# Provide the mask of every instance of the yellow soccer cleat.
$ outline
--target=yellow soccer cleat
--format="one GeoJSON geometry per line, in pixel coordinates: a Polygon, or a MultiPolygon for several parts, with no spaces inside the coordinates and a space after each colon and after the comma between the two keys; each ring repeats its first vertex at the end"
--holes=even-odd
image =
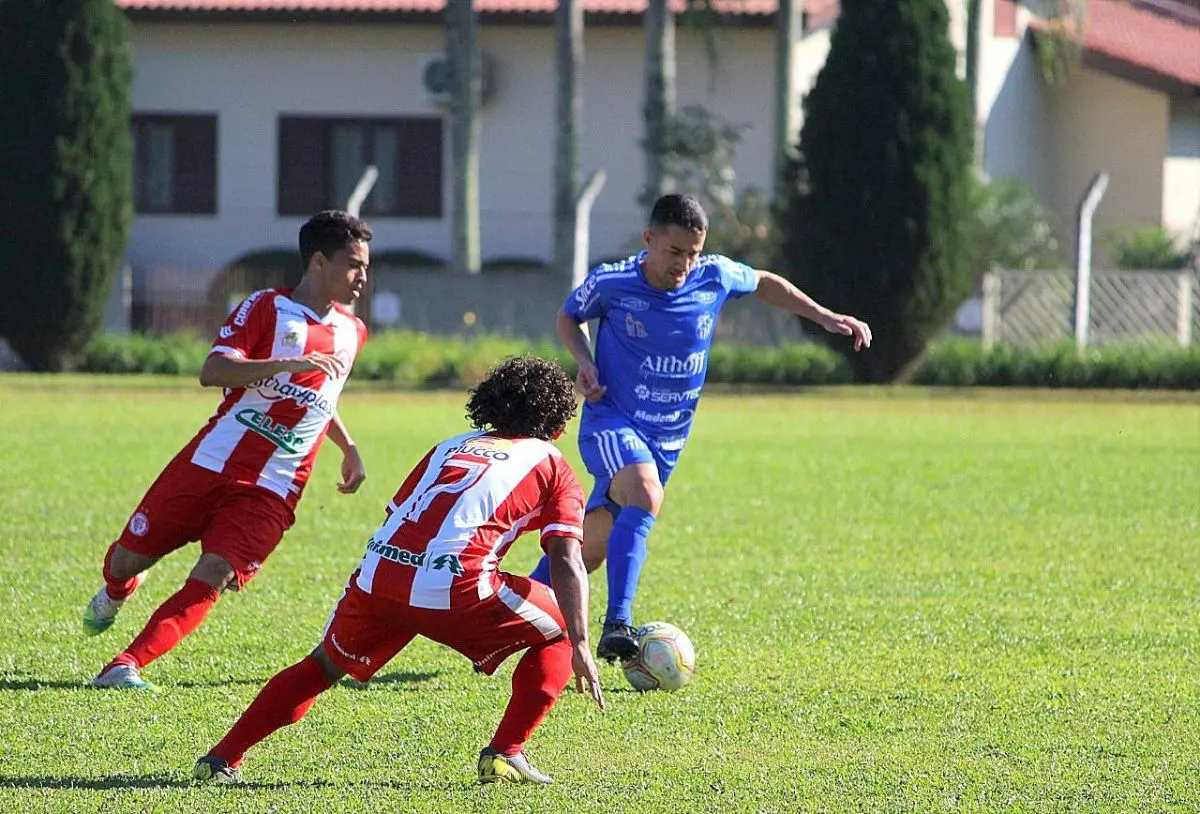
{"type": "Polygon", "coordinates": [[[551,784],[553,780],[533,767],[523,752],[510,756],[503,755],[489,747],[481,751],[478,764],[479,780],[484,784],[502,781],[523,783],[551,784]]]}

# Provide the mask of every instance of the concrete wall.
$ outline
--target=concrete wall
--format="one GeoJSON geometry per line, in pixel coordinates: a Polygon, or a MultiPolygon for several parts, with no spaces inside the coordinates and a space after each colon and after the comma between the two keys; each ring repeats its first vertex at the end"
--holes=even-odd
{"type": "MultiPolygon", "coordinates": [[[[1095,174],[1103,169],[1110,174],[1109,186],[1095,216],[1096,259],[1105,262],[1104,237],[1115,229],[1129,226],[1161,223],[1163,212],[1163,160],[1167,146],[1169,98],[1164,94],[1082,67],[1064,87],[1052,90],[1049,98],[1053,116],[1053,196],[1049,203],[1064,221],[1072,217],[1078,200],[1095,174]]],[[[1063,232],[1064,242],[1074,252],[1075,238],[1069,219],[1063,232]]]]}

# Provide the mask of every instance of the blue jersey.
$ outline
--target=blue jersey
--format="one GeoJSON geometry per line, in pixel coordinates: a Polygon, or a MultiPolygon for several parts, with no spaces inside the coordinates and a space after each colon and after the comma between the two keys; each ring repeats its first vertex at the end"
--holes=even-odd
{"type": "Polygon", "coordinates": [[[569,295],[563,309],[575,321],[600,320],[594,345],[600,383],[608,388],[601,400],[585,403],[580,432],[615,413],[664,449],[681,449],[689,431],[705,378],[716,319],[727,300],[754,292],[758,279],[752,268],[720,255],[702,255],[680,288],[668,291],[653,288],[645,279],[642,268],[645,252],[618,263],[601,265],[591,271],[581,286],[569,295]]]}

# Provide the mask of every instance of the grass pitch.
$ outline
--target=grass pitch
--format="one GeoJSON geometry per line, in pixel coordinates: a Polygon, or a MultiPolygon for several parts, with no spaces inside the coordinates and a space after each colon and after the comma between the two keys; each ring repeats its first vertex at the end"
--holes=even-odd
{"type": "MultiPolygon", "coordinates": [[[[0,376],[0,604],[0,811],[730,811],[1195,810],[1200,808],[1200,605],[1200,400],[1183,396],[1166,401],[1132,395],[846,390],[784,395],[708,395],[653,537],[636,611],[641,621],[672,621],[690,634],[699,651],[697,678],[681,693],[633,693],[616,667],[601,668],[610,710],[603,715],[571,691],[529,744],[533,761],[558,781],[551,788],[477,787],[473,767],[507,700],[511,661],[491,680],[473,674],[464,658],[426,642],[415,642],[366,687],[347,682],[324,694],[307,718],[251,751],[243,768],[247,787],[214,789],[189,782],[191,763],[220,737],[270,676],[310,651],[394,488],[429,445],[464,428],[461,394],[392,394],[352,388],[342,412],[364,453],[370,478],[356,497],[336,494],[337,450],[324,449],[292,533],[244,593],[225,596],[196,635],[144,672],[164,690],[154,696],[89,690],[90,676],[137,632],[155,606],[178,588],[198,553],[192,547],[162,562],[106,635],[83,638],[79,614],[98,584],[101,556],[154,476],[209,415],[217,393],[173,380],[0,376]]],[[[526,537],[504,563],[521,574],[534,565],[537,545],[526,537]]],[[[604,580],[593,575],[593,619],[604,610],[604,580]]],[[[576,464],[573,436],[561,444],[576,464]]]]}

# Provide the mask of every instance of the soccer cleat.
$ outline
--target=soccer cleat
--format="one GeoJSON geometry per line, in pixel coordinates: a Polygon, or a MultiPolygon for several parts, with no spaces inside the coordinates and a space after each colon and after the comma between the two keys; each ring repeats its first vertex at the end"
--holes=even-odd
{"type": "Polygon", "coordinates": [[[609,662],[618,661],[625,661],[634,657],[638,654],[639,645],[635,629],[622,619],[614,622],[605,622],[603,626],[603,633],[597,645],[597,657],[609,662]]]}
{"type": "Polygon", "coordinates": [[[481,751],[478,764],[479,781],[484,784],[502,781],[523,783],[551,784],[553,780],[533,767],[523,752],[510,756],[506,756],[489,747],[481,751]]]}
{"type": "Polygon", "coordinates": [[[198,759],[193,768],[193,777],[199,781],[210,781],[218,783],[233,784],[240,783],[242,779],[238,769],[229,765],[225,760],[212,756],[205,756],[198,759]]]}
{"type": "MultiPolygon", "coordinates": [[[[82,621],[84,634],[90,636],[98,635],[111,627],[115,620],[117,614],[126,600],[114,600],[109,597],[106,588],[102,587],[98,593],[90,600],[83,613],[82,621]]],[[[147,575],[143,572],[136,577],[137,586],[141,585],[147,575]]]]}
{"type": "Polygon", "coordinates": [[[92,680],[91,687],[99,689],[112,689],[154,691],[156,688],[150,683],[141,678],[137,668],[127,664],[118,664],[102,672],[92,680]]]}

